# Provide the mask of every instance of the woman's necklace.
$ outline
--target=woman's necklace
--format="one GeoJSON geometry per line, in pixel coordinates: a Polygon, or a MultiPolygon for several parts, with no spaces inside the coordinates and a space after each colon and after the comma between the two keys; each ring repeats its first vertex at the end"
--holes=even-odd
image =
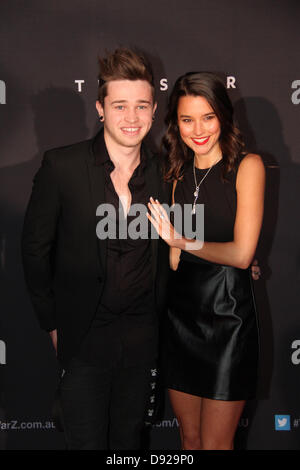
{"type": "Polygon", "coordinates": [[[196,213],[196,204],[199,194],[199,192],[200,186],[209,173],[210,171],[213,167],[220,159],[219,157],[207,171],[198,184],[197,182],[195,170],[195,157],[194,155],[193,164],[193,173],[194,177],[195,187],[194,195],[195,197],[191,213],[194,214],[196,213]]]}

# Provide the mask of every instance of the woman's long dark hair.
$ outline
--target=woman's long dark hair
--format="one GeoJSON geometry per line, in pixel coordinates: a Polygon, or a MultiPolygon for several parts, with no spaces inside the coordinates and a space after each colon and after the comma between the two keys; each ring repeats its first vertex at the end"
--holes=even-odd
{"type": "Polygon", "coordinates": [[[168,105],[168,109],[166,120],[167,129],[162,141],[165,152],[164,171],[164,179],[169,182],[180,179],[183,173],[183,165],[194,157],[188,146],[184,143],[180,136],[178,124],[177,110],[180,97],[185,96],[200,96],[205,98],[212,108],[220,122],[221,130],[219,142],[222,153],[224,165],[224,170],[223,177],[226,178],[225,174],[236,168],[237,161],[243,153],[244,144],[239,130],[234,123],[233,114],[233,107],[223,83],[219,77],[215,74],[210,72],[190,72],[178,78],[171,93],[168,105]]]}

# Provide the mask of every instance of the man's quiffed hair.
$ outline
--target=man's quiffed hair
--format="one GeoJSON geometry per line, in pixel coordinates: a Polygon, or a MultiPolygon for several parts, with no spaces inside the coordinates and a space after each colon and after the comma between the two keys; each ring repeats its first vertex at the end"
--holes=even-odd
{"type": "Polygon", "coordinates": [[[120,80],[145,80],[151,85],[153,100],[154,102],[154,79],[151,65],[143,55],[127,48],[119,48],[104,58],[99,58],[99,64],[100,70],[98,78],[99,79],[98,98],[102,106],[104,105],[104,99],[107,94],[107,84],[109,81],[120,80]]]}

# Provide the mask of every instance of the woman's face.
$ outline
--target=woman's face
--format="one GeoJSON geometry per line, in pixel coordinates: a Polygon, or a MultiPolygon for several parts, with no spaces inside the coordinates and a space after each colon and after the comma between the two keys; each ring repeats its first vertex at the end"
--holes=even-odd
{"type": "Polygon", "coordinates": [[[183,96],[178,100],[177,114],[180,136],[187,146],[193,150],[196,156],[200,157],[204,156],[211,157],[212,160],[221,156],[219,140],[221,129],[220,122],[212,108],[206,99],[201,96],[183,96]]]}

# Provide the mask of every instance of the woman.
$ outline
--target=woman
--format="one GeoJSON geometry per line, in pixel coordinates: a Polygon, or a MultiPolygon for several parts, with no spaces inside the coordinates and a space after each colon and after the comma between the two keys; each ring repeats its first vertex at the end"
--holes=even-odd
{"type": "Polygon", "coordinates": [[[244,153],[240,134],[233,121],[233,108],[222,81],[213,73],[189,73],[178,79],[171,94],[166,122],[168,127],[163,141],[167,152],[165,171],[165,179],[173,182],[173,202],[180,205],[189,204],[194,214],[197,204],[204,204],[204,242],[181,237],[170,222],[167,213],[157,200],[150,199],[148,217],[160,235],[170,246],[170,259],[172,270],[170,307],[167,320],[166,333],[167,352],[166,377],[171,402],[179,424],[183,449],[232,449],[236,429],[246,400],[255,397],[258,351],[258,328],[249,267],[254,256],[262,224],[265,176],[265,169],[260,155],[244,153]]]}

